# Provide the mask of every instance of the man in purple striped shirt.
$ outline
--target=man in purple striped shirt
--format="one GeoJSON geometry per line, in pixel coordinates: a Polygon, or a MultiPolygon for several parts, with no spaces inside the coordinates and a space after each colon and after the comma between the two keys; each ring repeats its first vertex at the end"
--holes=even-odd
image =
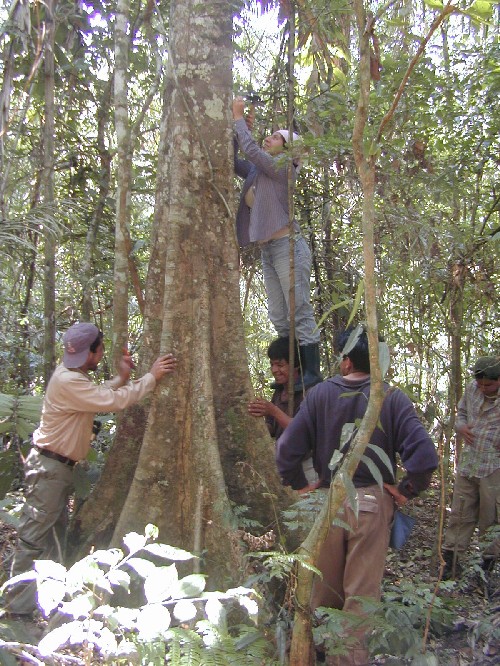
{"type": "MultiPolygon", "coordinates": [[[[235,172],[245,179],[236,221],[238,242],[243,247],[253,242],[260,243],[265,286],[268,300],[269,316],[280,338],[290,335],[289,291],[290,287],[289,244],[288,167],[282,156],[286,148],[289,137],[288,130],[279,130],[265,138],[262,149],[253,138],[246,122],[244,113],[245,101],[240,97],[236,97],[233,103],[234,128],[238,144],[247,159],[239,159],[235,154],[235,172]]],[[[295,284],[295,333],[299,342],[303,366],[302,381],[305,387],[313,386],[322,380],[319,367],[319,343],[320,337],[310,299],[311,252],[307,243],[300,233],[299,224],[294,220],[295,284]]],[[[294,164],[292,174],[295,179],[298,165],[294,164]]]]}

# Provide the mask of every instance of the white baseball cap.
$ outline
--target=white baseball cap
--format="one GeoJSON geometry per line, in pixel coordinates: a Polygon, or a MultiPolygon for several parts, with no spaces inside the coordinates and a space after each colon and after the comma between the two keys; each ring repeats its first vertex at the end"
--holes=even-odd
{"type": "MultiPolygon", "coordinates": [[[[289,143],[289,131],[284,129],[280,129],[276,131],[284,138],[285,143],[289,143]]],[[[297,141],[299,139],[299,135],[294,132],[293,133],[293,141],[297,141]]]]}

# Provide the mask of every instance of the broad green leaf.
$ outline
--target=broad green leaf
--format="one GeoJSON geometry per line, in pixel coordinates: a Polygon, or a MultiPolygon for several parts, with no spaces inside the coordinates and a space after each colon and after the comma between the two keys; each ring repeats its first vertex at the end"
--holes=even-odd
{"type": "Polygon", "coordinates": [[[330,461],[328,465],[329,470],[334,470],[342,459],[343,457],[339,450],[334,450],[330,461]]]}
{"type": "Polygon", "coordinates": [[[87,618],[97,605],[95,595],[91,592],[79,595],[70,601],[61,603],[61,611],[65,614],[77,619],[83,619],[87,618]]]}
{"type": "Polygon", "coordinates": [[[95,608],[94,613],[94,617],[99,617],[108,618],[114,613],[115,609],[114,607],[109,605],[110,604],[104,604],[95,608]]]}
{"type": "Polygon", "coordinates": [[[173,611],[173,615],[178,621],[183,622],[187,622],[195,618],[197,614],[197,609],[195,605],[191,601],[183,599],[177,602],[174,607],[173,611]]]}
{"type": "Polygon", "coordinates": [[[50,560],[35,560],[34,565],[34,570],[38,573],[40,578],[44,579],[49,578],[60,581],[64,581],[66,576],[67,572],[66,568],[61,564],[50,560]]]}
{"type": "Polygon", "coordinates": [[[125,565],[129,566],[136,571],[137,574],[142,577],[145,578],[152,574],[157,567],[154,563],[148,560],[140,558],[131,558],[125,562],[125,565]]]}
{"type": "Polygon", "coordinates": [[[139,534],[135,532],[130,532],[123,538],[123,542],[128,550],[130,555],[135,553],[142,549],[146,545],[147,541],[147,536],[139,534]]]}
{"type": "Polygon", "coordinates": [[[2,393],[0,393],[0,420],[2,421],[11,417],[14,408],[15,400],[14,396],[2,393]]]}
{"type": "Polygon", "coordinates": [[[349,354],[349,353],[356,345],[359,339],[364,331],[364,327],[362,324],[358,324],[355,328],[350,334],[343,348],[340,353],[340,357],[341,359],[345,356],[349,354]]]}
{"type": "Polygon", "coordinates": [[[153,524],[150,523],[146,525],[145,530],[145,536],[149,539],[154,540],[158,539],[159,531],[158,527],[153,524]]]}
{"type": "Polygon", "coordinates": [[[332,526],[336,526],[351,532],[351,527],[344,521],[337,516],[332,520],[332,526]]]}
{"type": "Polygon", "coordinates": [[[196,556],[184,550],[164,544],[149,544],[142,549],[164,559],[176,561],[183,561],[192,559],[196,556]]]}
{"type": "MultiPolygon", "coordinates": [[[[11,654],[4,649],[0,651],[0,666],[17,666],[19,663],[18,659],[12,654],[11,654]]],[[[26,640],[21,642],[27,642],[26,640]]]]}
{"type": "Polygon", "coordinates": [[[37,424],[29,422],[25,419],[18,417],[16,421],[16,431],[21,440],[25,441],[29,439],[30,435],[33,433],[37,426],[37,424]]]}
{"type": "Polygon", "coordinates": [[[64,624],[58,627],[43,637],[38,646],[41,656],[48,656],[55,652],[69,641],[70,638],[74,629],[78,628],[82,624],[78,621],[73,621],[64,624]]]}
{"type": "Polygon", "coordinates": [[[107,565],[112,567],[117,565],[123,557],[123,551],[117,548],[114,548],[106,550],[98,550],[93,552],[90,557],[98,563],[101,564],[107,565]]]}
{"type": "Polygon", "coordinates": [[[9,579],[4,583],[0,589],[0,592],[4,592],[6,588],[21,582],[28,582],[33,581],[37,579],[37,573],[33,570],[26,572],[17,575],[9,579]]]}
{"type": "Polygon", "coordinates": [[[124,639],[118,644],[116,652],[116,657],[121,658],[125,658],[131,663],[138,663],[138,652],[137,647],[131,640],[124,639]]]}
{"type": "MultiPolygon", "coordinates": [[[[357,313],[361,302],[362,297],[364,293],[364,281],[365,280],[361,279],[358,284],[356,294],[351,312],[347,324],[349,326],[357,313]]],[[[357,334],[356,341],[349,349],[349,351],[354,347],[359,337],[363,331],[363,327],[361,325],[358,325],[351,335],[357,332],[360,326],[362,331],[357,334]]],[[[344,348],[345,349],[349,344],[350,337],[344,348]]],[[[349,353],[343,350],[342,355],[349,353]]]]}
{"type": "Polygon", "coordinates": [[[380,341],[378,345],[379,359],[379,364],[382,376],[384,378],[390,366],[390,353],[388,345],[385,341],[380,341]]]}
{"type": "MultiPolygon", "coordinates": [[[[339,82],[345,85],[346,81],[346,77],[344,72],[339,68],[335,66],[332,67],[332,72],[337,82],[339,82]]],[[[336,49],[336,51],[340,52],[340,49],[336,49]]]]}
{"type": "Polygon", "coordinates": [[[145,580],[144,585],[144,592],[149,603],[154,603],[164,601],[171,598],[181,598],[174,595],[177,589],[178,579],[178,574],[175,564],[169,566],[159,567],[155,567],[155,570],[151,572],[145,580]]]}
{"type": "Polygon", "coordinates": [[[475,0],[472,5],[464,10],[464,13],[475,17],[479,17],[486,20],[491,18],[493,14],[493,2],[489,2],[486,0],[475,0]]]}
{"type": "Polygon", "coordinates": [[[225,626],[226,617],[226,613],[223,605],[220,600],[214,597],[210,597],[205,604],[205,611],[207,618],[211,624],[221,629],[225,626]]]}
{"type": "Polygon", "coordinates": [[[361,461],[369,468],[370,472],[377,483],[382,490],[383,487],[383,479],[382,475],[380,471],[372,459],[365,455],[361,456],[361,461]]]}
{"type": "Polygon", "coordinates": [[[104,657],[108,657],[116,655],[118,648],[118,644],[115,636],[109,628],[103,627],[101,630],[93,635],[93,642],[97,649],[104,657]]]}
{"type": "Polygon", "coordinates": [[[424,4],[433,9],[443,9],[443,4],[442,0],[424,0],[424,4]]]}
{"type": "Polygon", "coordinates": [[[112,586],[119,586],[124,589],[128,592],[130,587],[130,575],[126,572],[121,569],[113,569],[107,573],[107,578],[112,586]]]}
{"type": "Polygon", "coordinates": [[[40,420],[43,402],[43,396],[22,395],[17,397],[18,408],[18,415],[34,424],[38,424],[40,420]]]}
{"type": "Polygon", "coordinates": [[[353,422],[346,422],[342,427],[340,438],[340,451],[344,452],[348,449],[357,432],[357,425],[353,422]]]}
{"type": "Polygon", "coordinates": [[[394,473],[393,466],[387,454],[384,450],[377,446],[370,443],[366,447],[374,451],[381,461],[386,467],[393,476],[394,473]]]}
{"type": "Polygon", "coordinates": [[[137,619],[139,611],[138,609],[134,609],[122,607],[117,607],[119,608],[113,609],[113,613],[109,616],[108,621],[112,620],[123,630],[132,630],[135,626],[137,619]]]}
{"type": "Polygon", "coordinates": [[[148,643],[163,636],[170,626],[171,619],[169,611],[165,607],[160,604],[149,604],[141,609],[138,616],[136,626],[138,634],[137,638],[142,642],[148,643]]]}
{"type": "Polygon", "coordinates": [[[205,588],[206,584],[205,576],[201,574],[192,574],[180,579],[174,589],[172,594],[173,598],[178,599],[189,597],[195,597],[200,595],[205,588]]]}
{"type": "Polygon", "coordinates": [[[86,586],[98,585],[104,589],[112,591],[106,579],[104,573],[90,555],[75,563],[68,571],[66,577],[66,584],[69,591],[74,591],[82,589],[86,586]]]}
{"type": "Polygon", "coordinates": [[[43,580],[38,580],[37,587],[37,593],[38,603],[43,612],[46,617],[55,609],[57,608],[64,598],[66,593],[66,586],[64,581],[48,578],[43,580]]]}
{"type": "Polygon", "coordinates": [[[255,599],[253,599],[245,595],[237,597],[239,604],[246,609],[250,617],[254,618],[258,615],[259,609],[258,605],[255,599]]]}
{"type": "Polygon", "coordinates": [[[346,497],[348,501],[356,516],[358,515],[358,509],[359,511],[358,502],[358,495],[351,478],[349,476],[345,471],[341,471],[341,479],[344,484],[346,491],[346,497]]]}

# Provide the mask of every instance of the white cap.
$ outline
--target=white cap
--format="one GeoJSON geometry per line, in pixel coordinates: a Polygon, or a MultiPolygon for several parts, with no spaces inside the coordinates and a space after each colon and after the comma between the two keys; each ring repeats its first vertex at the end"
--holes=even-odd
{"type": "MultiPolygon", "coordinates": [[[[288,143],[289,139],[289,131],[284,129],[280,129],[276,131],[284,138],[285,143],[288,143]]],[[[299,139],[299,135],[294,132],[293,133],[293,141],[297,141],[299,139]]]]}

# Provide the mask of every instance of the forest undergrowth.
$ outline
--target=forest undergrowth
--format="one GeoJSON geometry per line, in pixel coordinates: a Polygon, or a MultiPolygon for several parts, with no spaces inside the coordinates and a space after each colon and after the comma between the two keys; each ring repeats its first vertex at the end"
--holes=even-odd
{"type": "MultiPolygon", "coordinates": [[[[499,563],[486,579],[481,573],[479,544],[475,538],[459,577],[453,582],[448,582],[436,592],[438,601],[446,610],[446,621],[433,620],[426,642],[426,654],[433,655],[438,666],[486,666],[500,663],[500,567],[499,563]]],[[[384,594],[386,601],[392,599],[407,606],[414,604],[426,606],[436,590],[439,571],[439,559],[437,555],[437,533],[440,491],[436,485],[428,493],[426,498],[415,500],[408,511],[416,518],[416,524],[404,548],[399,551],[389,550],[384,578],[384,594]]],[[[11,621],[12,634],[19,640],[36,645],[47,629],[47,622],[41,615],[30,621],[11,621]]],[[[0,536],[1,576],[2,582],[8,577],[7,572],[16,542],[15,528],[0,520],[0,536]]],[[[372,666],[392,666],[416,663],[410,658],[378,655],[371,662],[372,666]]],[[[9,633],[9,624],[3,627],[2,638],[9,633]]],[[[403,627],[395,627],[396,631],[404,631],[403,627]]]]}
{"type": "MultiPolygon", "coordinates": [[[[452,626],[443,626],[442,632],[434,627],[427,641],[427,650],[436,656],[439,666],[455,666],[500,664],[500,566],[499,562],[486,580],[479,565],[481,560],[478,542],[475,536],[461,572],[453,583],[447,583],[444,590],[438,591],[438,596],[453,615],[452,626]]],[[[389,551],[384,578],[384,589],[389,591],[408,584],[415,587],[420,585],[433,589],[438,580],[439,562],[437,551],[437,541],[440,489],[436,484],[428,493],[426,498],[412,503],[411,514],[418,519],[407,542],[401,551],[389,551]]],[[[393,664],[410,663],[381,658],[372,664],[393,664]]]]}

